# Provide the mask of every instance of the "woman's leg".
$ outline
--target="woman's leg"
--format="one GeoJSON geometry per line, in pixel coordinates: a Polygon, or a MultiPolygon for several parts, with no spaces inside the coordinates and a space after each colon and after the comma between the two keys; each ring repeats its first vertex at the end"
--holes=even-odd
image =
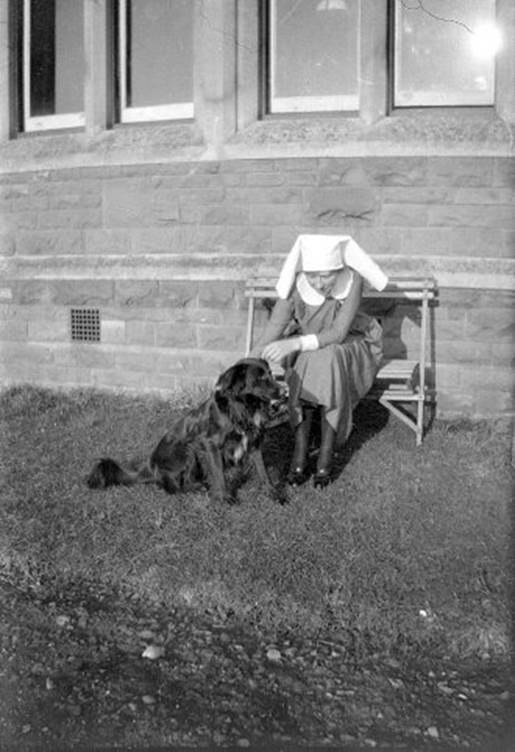
{"type": "Polygon", "coordinates": [[[336,431],[328,421],[324,411],[322,408],[321,423],[321,440],[316,473],[314,477],[314,486],[322,488],[328,485],[331,480],[331,476],[333,455],[336,438],[336,431]]]}
{"type": "Polygon", "coordinates": [[[287,478],[287,482],[291,485],[300,485],[308,479],[309,475],[307,468],[307,461],[313,415],[316,405],[311,403],[301,402],[301,407],[302,419],[294,428],[295,443],[293,453],[287,478]]]}

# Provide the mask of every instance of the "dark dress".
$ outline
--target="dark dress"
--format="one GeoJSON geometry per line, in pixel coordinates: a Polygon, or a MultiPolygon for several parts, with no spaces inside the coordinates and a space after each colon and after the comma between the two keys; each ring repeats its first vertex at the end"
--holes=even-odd
{"type": "Polygon", "coordinates": [[[359,310],[349,323],[349,314],[344,300],[337,300],[329,297],[319,306],[310,305],[303,300],[296,288],[286,300],[278,299],[260,342],[261,347],[284,336],[291,323],[295,322],[297,335],[317,334],[320,349],[295,353],[287,358],[285,377],[289,387],[290,418],[293,426],[302,421],[301,400],[322,405],[327,420],[337,433],[337,443],[341,445],[346,441],[352,429],[352,413],[357,404],[371,388],[382,360],[382,328],[376,319],[359,310]],[[338,334],[344,329],[345,333],[343,339],[338,334]]]}

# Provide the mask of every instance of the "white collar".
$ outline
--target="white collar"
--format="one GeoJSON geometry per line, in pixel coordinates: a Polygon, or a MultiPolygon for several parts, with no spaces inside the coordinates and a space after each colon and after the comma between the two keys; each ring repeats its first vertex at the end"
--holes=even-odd
{"type": "MultiPolygon", "coordinates": [[[[296,288],[304,302],[309,305],[316,306],[320,306],[327,298],[316,290],[309,282],[304,272],[300,272],[297,276],[296,283],[296,288]]],[[[353,272],[349,267],[345,267],[338,272],[334,287],[328,298],[333,298],[338,300],[346,298],[349,294],[354,276],[353,272]]]]}

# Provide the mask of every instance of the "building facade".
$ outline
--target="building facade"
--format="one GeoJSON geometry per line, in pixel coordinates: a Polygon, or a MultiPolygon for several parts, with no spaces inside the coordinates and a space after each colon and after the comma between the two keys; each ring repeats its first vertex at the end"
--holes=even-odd
{"type": "MultiPolygon", "coordinates": [[[[350,233],[390,274],[434,274],[439,284],[438,304],[433,311],[431,353],[440,415],[501,416],[513,411],[513,323],[515,222],[515,3],[511,0],[428,0],[422,4],[381,0],[125,0],[0,0],[0,382],[169,392],[180,386],[210,381],[244,350],[246,307],[243,283],[252,272],[276,272],[299,232],[350,233]]],[[[410,354],[417,341],[418,317],[401,310],[392,330],[386,333],[394,352],[410,354]]]]}

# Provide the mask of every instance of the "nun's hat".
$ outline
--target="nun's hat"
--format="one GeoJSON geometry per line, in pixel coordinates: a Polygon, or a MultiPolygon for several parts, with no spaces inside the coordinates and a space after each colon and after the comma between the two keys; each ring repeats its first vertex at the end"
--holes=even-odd
{"type": "Polygon", "coordinates": [[[276,287],[279,297],[286,299],[291,291],[298,271],[312,272],[317,271],[323,272],[340,270],[347,266],[355,270],[375,289],[381,291],[387,286],[388,278],[372,258],[348,235],[321,235],[301,234],[296,240],[283,265],[276,287]]]}

